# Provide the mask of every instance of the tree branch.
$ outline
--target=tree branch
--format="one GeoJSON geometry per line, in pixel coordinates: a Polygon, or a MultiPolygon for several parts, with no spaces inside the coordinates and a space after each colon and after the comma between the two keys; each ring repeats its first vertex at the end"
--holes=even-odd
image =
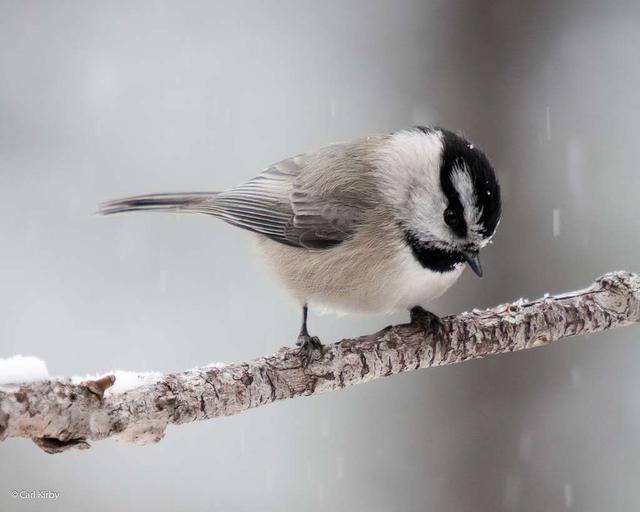
{"type": "Polygon", "coordinates": [[[118,393],[109,390],[115,379],[112,375],[74,385],[70,379],[55,379],[17,384],[0,385],[0,441],[12,437],[29,437],[48,453],[56,453],[71,448],[89,448],[88,441],[114,437],[122,441],[144,444],[161,440],[168,424],[179,424],[234,414],[280,400],[321,393],[416,369],[452,364],[496,354],[546,345],[563,338],[629,325],[640,321],[640,275],[624,272],[615,272],[603,276],[587,289],[528,302],[520,301],[486,310],[442,318],[443,328],[441,333],[427,332],[421,324],[405,324],[388,327],[374,334],[344,340],[325,347],[324,356],[304,369],[295,349],[283,348],[274,354],[246,362],[207,367],[162,376],[155,382],[118,393]]]}

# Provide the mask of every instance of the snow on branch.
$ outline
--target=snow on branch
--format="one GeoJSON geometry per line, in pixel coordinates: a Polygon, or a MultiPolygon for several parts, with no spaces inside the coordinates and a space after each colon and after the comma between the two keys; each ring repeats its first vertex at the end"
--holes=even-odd
{"type": "Polygon", "coordinates": [[[179,424],[234,414],[280,400],[322,393],[412,370],[457,363],[486,356],[546,345],[566,337],[587,334],[640,322],[640,275],[626,272],[614,272],[603,276],[587,289],[528,302],[522,300],[486,310],[445,317],[442,330],[427,330],[421,322],[390,326],[376,333],[338,342],[325,347],[323,356],[304,369],[296,349],[283,348],[271,356],[257,358],[246,362],[214,365],[167,375],[119,372],[85,380],[59,378],[12,384],[0,384],[0,441],[13,437],[28,437],[50,454],[73,448],[89,448],[89,442],[113,437],[121,441],[142,444],[161,440],[168,424],[179,424]]]}

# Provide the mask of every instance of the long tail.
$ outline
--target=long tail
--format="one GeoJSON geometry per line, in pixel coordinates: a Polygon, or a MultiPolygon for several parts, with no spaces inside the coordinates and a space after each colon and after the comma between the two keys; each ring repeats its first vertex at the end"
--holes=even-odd
{"type": "Polygon", "coordinates": [[[98,213],[105,215],[133,211],[156,211],[173,212],[196,213],[213,213],[215,200],[219,192],[193,192],[191,193],[164,193],[135,196],[111,201],[102,204],[99,209],[98,213]]]}

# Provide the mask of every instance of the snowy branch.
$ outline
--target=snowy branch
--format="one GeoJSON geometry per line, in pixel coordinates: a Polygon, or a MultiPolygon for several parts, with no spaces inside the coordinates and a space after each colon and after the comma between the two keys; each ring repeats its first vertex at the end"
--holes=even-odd
{"type": "Polygon", "coordinates": [[[567,294],[547,297],[531,302],[520,301],[486,310],[442,318],[442,331],[429,331],[419,322],[388,327],[376,333],[326,346],[322,357],[303,369],[296,349],[282,348],[273,355],[245,362],[211,366],[167,375],[118,373],[80,382],[63,378],[0,385],[0,441],[12,437],[28,437],[50,454],[73,448],[89,448],[88,442],[112,437],[141,445],[161,440],[168,424],[179,424],[234,414],[279,400],[322,393],[416,369],[452,364],[496,354],[546,345],[566,337],[592,333],[640,322],[640,275],[624,272],[614,272],[601,277],[589,288],[567,294]],[[133,380],[133,384],[119,385],[119,379],[133,380]]]}

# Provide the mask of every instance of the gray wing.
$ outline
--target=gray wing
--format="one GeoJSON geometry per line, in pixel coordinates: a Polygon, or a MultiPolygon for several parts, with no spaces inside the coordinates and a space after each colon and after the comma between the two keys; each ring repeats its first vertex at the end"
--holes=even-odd
{"type": "Polygon", "coordinates": [[[374,205],[370,184],[371,166],[363,156],[369,148],[367,144],[350,143],[329,146],[314,153],[296,156],[273,165],[251,180],[233,189],[217,195],[213,205],[213,214],[232,224],[261,234],[286,245],[310,249],[326,249],[334,246],[353,236],[370,208],[374,205]]]}

